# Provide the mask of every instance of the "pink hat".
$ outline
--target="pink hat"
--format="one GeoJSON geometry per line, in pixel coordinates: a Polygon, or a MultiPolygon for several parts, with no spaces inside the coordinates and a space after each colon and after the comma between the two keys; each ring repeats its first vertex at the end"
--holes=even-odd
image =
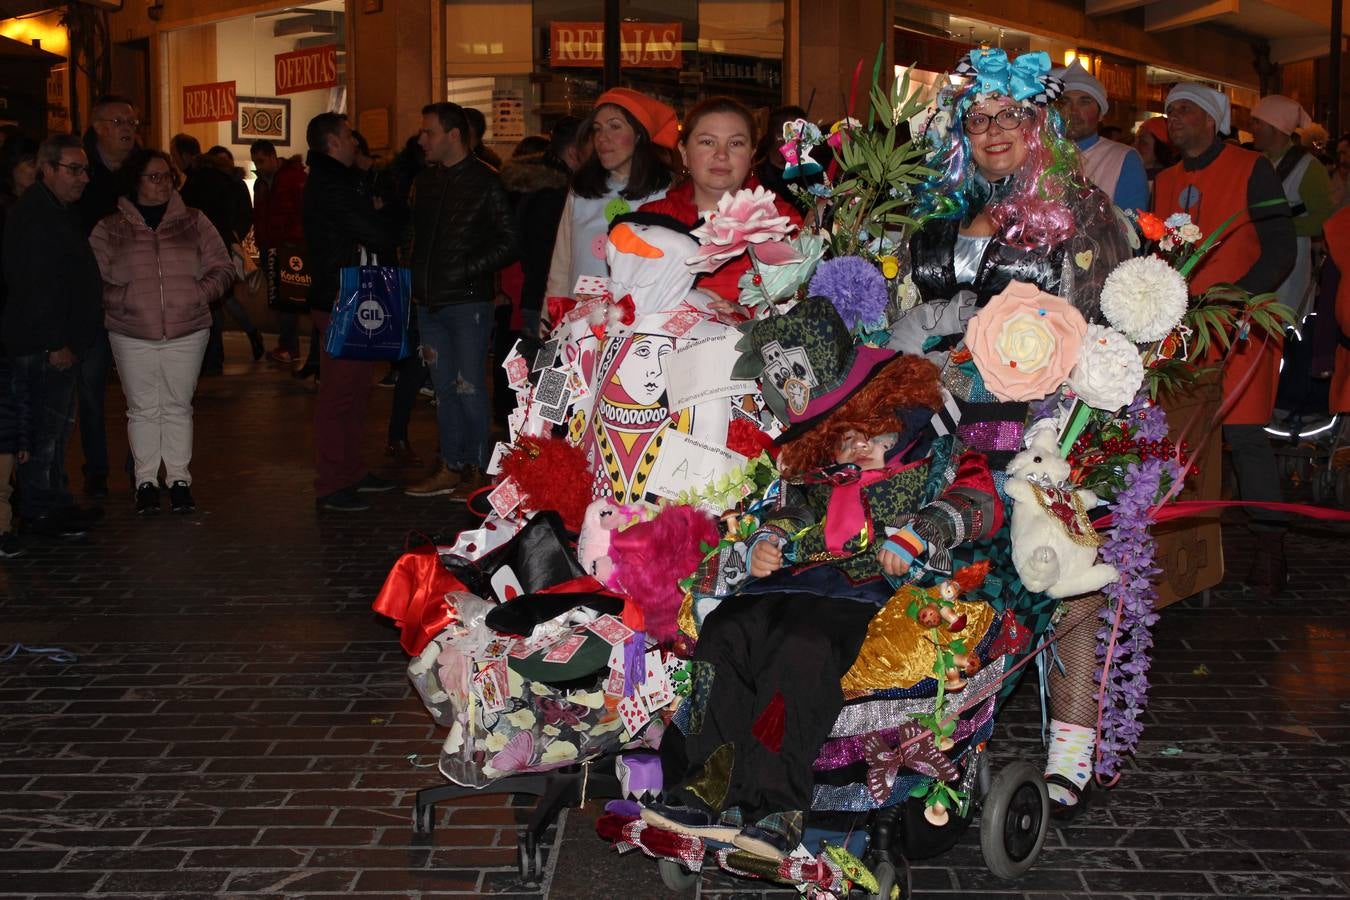
{"type": "Polygon", "coordinates": [[[1273,94],[1261,98],[1252,108],[1251,116],[1268,124],[1286,135],[1291,134],[1297,129],[1310,125],[1312,121],[1308,114],[1297,101],[1283,95],[1273,94]]]}
{"type": "Polygon", "coordinates": [[[678,116],[672,108],[635,90],[619,87],[604,92],[596,101],[593,108],[608,104],[621,107],[641,124],[655,144],[674,150],[678,142],[679,124],[678,116]]]}

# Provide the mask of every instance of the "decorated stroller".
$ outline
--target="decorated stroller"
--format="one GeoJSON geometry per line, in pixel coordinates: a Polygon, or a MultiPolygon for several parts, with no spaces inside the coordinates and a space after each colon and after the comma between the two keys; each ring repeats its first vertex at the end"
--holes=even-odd
{"type": "MultiPolygon", "coordinates": [[[[1111,608],[1098,772],[1111,775],[1138,738],[1151,619],[1150,508],[1187,470],[1145,388],[1169,373],[1186,308],[1184,279],[1168,260],[1152,256],[1101,299],[1104,315],[1120,329],[1088,323],[1071,303],[1018,282],[978,305],[963,296],[921,307],[900,260],[904,218],[894,211],[920,151],[896,140],[895,128],[919,111],[904,82],[872,96],[877,130],[844,123],[835,146],[839,169],[825,178],[847,200],[826,210],[833,227],[792,236],[763,190],[727,196],[712,223],[688,234],[638,221],[615,223],[609,242],[610,284],[553,310],[554,334],[541,347],[523,341],[504,365],[519,399],[482,528],[460,535],[451,547],[423,549],[416,567],[434,584],[409,603],[397,584],[376,605],[404,628],[410,676],[436,720],[447,728],[439,769],[453,783],[418,793],[414,829],[428,835],[437,801],[482,790],[542,796],[519,842],[521,876],[540,874],[539,841],[560,810],[590,795],[614,798],[597,829],[618,848],[657,857],[666,884],[687,887],[709,858],[727,872],[795,884],[823,898],[856,889],[891,898],[905,861],[949,849],[979,810],[982,850],[992,873],[1015,878],[1035,863],[1049,820],[1049,796],[1040,768],[1020,761],[993,775],[987,753],[999,704],[1042,644],[1062,598],[1106,595],[1111,608]],[[713,610],[818,560],[818,550],[842,570],[861,559],[872,571],[843,573],[872,592],[865,635],[837,676],[846,701],[815,754],[805,834],[782,854],[752,853],[734,839],[738,824],[696,835],[654,823],[647,813],[671,788],[651,752],[667,730],[697,733],[713,610]],[[796,446],[821,397],[840,408],[865,395],[863,385],[902,358],[939,371],[924,355],[940,355],[942,393],[920,403],[872,404],[894,424],[830,439],[841,456],[791,468],[761,452],[773,442],[796,446]],[[955,488],[961,478],[952,417],[957,401],[1018,407],[1017,456],[977,472],[981,492],[1008,504],[1010,523],[955,488]],[[685,271],[749,252],[754,263],[739,285],[752,321],[737,334],[717,320],[685,271]],[[791,323],[794,316],[832,323],[827,336],[757,335],[761,323],[791,323]],[[807,492],[815,523],[784,524],[791,484],[807,492]],[[1116,527],[1105,542],[1087,520],[1099,497],[1111,500],[1116,527]],[[756,572],[776,527],[778,563],[756,572]],[[948,521],[944,531],[923,515],[937,505],[948,521]],[[1044,399],[1025,431],[1026,403],[1044,399]],[[959,339],[943,346],[929,345],[936,334],[959,339]],[[902,348],[908,323],[919,344],[902,348]],[[819,262],[834,283],[811,277],[819,262]],[[574,559],[568,532],[581,534],[574,559]]],[[[770,702],[754,720],[753,735],[767,746],[783,740],[783,709],[770,702]]],[[[827,141],[801,121],[784,130],[802,162],[805,141],[827,141]]],[[[1146,227],[1190,253],[1184,223],[1146,227]]],[[[1108,257],[1083,250],[1070,263],[1084,269],[1108,257]]],[[[1232,326],[1212,304],[1204,328],[1232,326]]]]}

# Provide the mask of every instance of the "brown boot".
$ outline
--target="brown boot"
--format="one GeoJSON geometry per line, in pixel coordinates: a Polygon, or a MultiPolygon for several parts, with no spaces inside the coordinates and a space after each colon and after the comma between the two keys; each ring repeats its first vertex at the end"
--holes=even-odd
{"type": "Polygon", "coordinates": [[[451,499],[456,502],[466,502],[471,494],[490,484],[491,478],[484,473],[477,466],[467,465],[462,468],[460,476],[460,482],[453,492],[451,499]]]}
{"type": "Polygon", "coordinates": [[[1258,534],[1258,544],[1251,569],[1247,577],[1247,583],[1255,589],[1275,598],[1287,589],[1288,576],[1284,537],[1282,534],[1258,534]]]}
{"type": "Polygon", "coordinates": [[[416,497],[429,497],[450,494],[461,483],[461,477],[459,473],[447,467],[443,461],[438,461],[437,466],[429,476],[423,480],[408,487],[405,491],[406,495],[416,497]]]}

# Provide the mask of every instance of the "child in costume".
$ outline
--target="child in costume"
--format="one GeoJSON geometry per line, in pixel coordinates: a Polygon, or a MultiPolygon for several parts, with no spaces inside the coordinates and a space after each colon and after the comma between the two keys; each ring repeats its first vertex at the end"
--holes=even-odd
{"type": "Polygon", "coordinates": [[[738,378],[750,360],[761,369],[781,365],[792,377],[764,377],[765,400],[791,425],[779,438],[784,489],[749,546],[752,582],[724,600],[703,622],[694,656],[693,689],[661,742],[667,801],[644,808],[643,819],[660,828],[725,841],[765,857],[782,858],[797,846],[812,793],[812,764],[843,704],[840,679],[853,664],[873,616],[894,592],[893,584],[917,577],[919,559],[938,566],[954,546],[987,537],[1001,526],[1002,513],[988,468],[979,453],[952,453],[950,438],[935,449],[927,423],[940,403],[937,368],[925,360],[857,344],[830,301],[815,296],[799,302],[789,313],[747,324],[738,378]]]}

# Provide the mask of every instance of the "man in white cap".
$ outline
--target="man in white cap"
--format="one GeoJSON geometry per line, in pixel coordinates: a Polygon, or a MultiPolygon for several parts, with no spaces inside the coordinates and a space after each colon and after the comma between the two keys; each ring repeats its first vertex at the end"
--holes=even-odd
{"type": "Polygon", "coordinates": [[[1273,165],[1291,209],[1297,239],[1294,269],[1278,290],[1279,300],[1301,316],[1310,298],[1312,262],[1311,241],[1322,237],[1323,224],[1333,211],[1330,177],[1324,165],[1310,151],[1292,141],[1293,133],[1312,124],[1310,117],[1296,101],[1281,95],[1270,95],[1260,99],[1253,108],[1251,126],[1255,146],[1273,165]]]}
{"type": "Polygon", "coordinates": [[[1126,210],[1146,210],[1149,205],[1148,180],[1142,158],[1132,147],[1102,137],[1098,134],[1100,119],[1110,110],[1105,86],[1075,61],[1071,66],[1054,72],[1065,84],[1060,100],[1060,110],[1065,119],[1065,136],[1077,144],[1084,169],[1089,179],[1112,199],[1117,206],[1126,210]]]}
{"type": "MultiPolygon", "coordinates": [[[[1222,238],[1193,271],[1188,284],[1194,297],[1219,283],[1233,283],[1254,294],[1276,291],[1294,267],[1295,234],[1284,192],[1272,166],[1263,155],[1220,140],[1219,133],[1230,130],[1229,100],[1224,94],[1198,83],[1179,83],[1169,94],[1165,105],[1169,136],[1183,159],[1157,175],[1154,212],[1162,218],[1186,212],[1204,235],[1211,235],[1231,216],[1235,216],[1222,238]],[[1273,200],[1274,205],[1255,208],[1273,200]]],[[[1233,403],[1223,422],[1223,438],[1231,447],[1238,496],[1247,501],[1281,501],[1281,479],[1264,428],[1272,416],[1278,383],[1281,340],[1253,331],[1249,340],[1236,342],[1223,377],[1224,396],[1233,403]]],[[[1282,592],[1287,581],[1284,550],[1285,517],[1281,514],[1252,509],[1249,523],[1258,540],[1247,582],[1274,595],[1282,592]]]]}

